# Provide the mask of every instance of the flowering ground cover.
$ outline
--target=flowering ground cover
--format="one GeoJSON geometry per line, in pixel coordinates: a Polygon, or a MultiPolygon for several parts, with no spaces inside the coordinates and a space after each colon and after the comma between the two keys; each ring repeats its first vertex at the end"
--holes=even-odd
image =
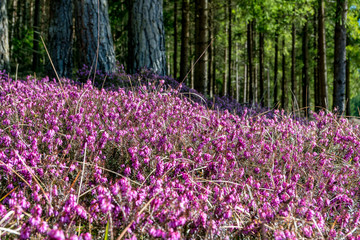
{"type": "Polygon", "coordinates": [[[246,108],[241,115],[233,115],[229,111],[211,110],[203,105],[193,102],[175,89],[166,87],[164,81],[154,84],[150,82],[132,90],[99,90],[88,83],[82,86],[69,80],[58,83],[47,79],[37,80],[30,77],[23,81],[14,81],[2,73],[0,78],[0,239],[210,239],[359,239],[360,210],[359,206],[360,162],[360,128],[345,119],[339,119],[331,113],[314,114],[315,121],[305,122],[297,121],[283,112],[273,111],[271,118],[263,114],[248,114],[246,108]]]}

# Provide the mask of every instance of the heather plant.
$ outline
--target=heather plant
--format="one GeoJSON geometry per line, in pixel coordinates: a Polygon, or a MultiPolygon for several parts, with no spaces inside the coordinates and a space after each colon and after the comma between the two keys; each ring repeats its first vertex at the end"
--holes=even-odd
{"type": "Polygon", "coordinates": [[[314,121],[304,123],[283,112],[275,110],[270,118],[264,114],[248,114],[255,109],[244,108],[242,114],[234,114],[230,111],[219,109],[213,110],[184,96],[180,89],[166,85],[166,79],[158,79],[156,83],[149,81],[132,89],[100,89],[93,86],[90,81],[83,85],[77,84],[70,80],[62,80],[61,85],[46,78],[40,80],[30,77],[22,81],[14,81],[5,74],[0,73],[0,237],[6,239],[154,239],[255,239],[259,238],[284,239],[359,239],[360,231],[359,187],[360,127],[330,113],[314,114],[314,121]]]}

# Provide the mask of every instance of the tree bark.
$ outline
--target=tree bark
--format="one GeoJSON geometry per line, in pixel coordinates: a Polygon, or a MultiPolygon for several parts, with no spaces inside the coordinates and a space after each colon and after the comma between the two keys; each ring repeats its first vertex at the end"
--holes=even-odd
{"type": "Polygon", "coordinates": [[[351,115],[350,102],[350,71],[350,60],[351,59],[347,58],[346,67],[346,115],[349,116],[351,115]]]}
{"type": "Polygon", "coordinates": [[[8,33],[8,26],[7,5],[7,0],[2,0],[0,3],[0,70],[6,70],[8,73],[10,70],[10,56],[9,42],[8,33]]]}
{"type": "Polygon", "coordinates": [[[309,86],[309,75],[308,71],[309,67],[309,52],[308,41],[309,43],[308,36],[308,22],[307,19],[303,28],[302,37],[302,57],[303,61],[302,78],[302,108],[303,106],[305,112],[305,116],[308,116],[308,107],[310,103],[309,86]]]}
{"type": "Polygon", "coordinates": [[[39,56],[39,51],[40,33],[39,35],[40,29],[40,16],[41,12],[40,5],[40,0],[35,0],[34,17],[33,30],[34,28],[33,39],[33,54],[32,71],[37,72],[38,70],[40,57],[39,56]]]}
{"type": "Polygon", "coordinates": [[[227,88],[227,94],[228,96],[232,96],[232,88],[231,79],[232,73],[231,73],[232,55],[232,15],[232,6],[231,8],[232,1],[230,0],[228,0],[228,69],[227,88]]]}
{"type": "Polygon", "coordinates": [[[335,33],[335,37],[334,42],[335,42],[334,53],[334,78],[333,101],[333,107],[339,115],[343,114],[345,110],[345,100],[346,78],[346,30],[347,8],[347,0],[337,0],[336,13],[335,33]]]}
{"type": "Polygon", "coordinates": [[[178,44],[177,23],[177,0],[174,0],[174,47],[173,64],[173,75],[174,79],[177,79],[177,62],[178,48],[178,44]]]}
{"type": "Polygon", "coordinates": [[[328,107],[327,86],[327,77],[326,56],[326,49],[325,28],[325,4],[324,0],[319,0],[319,4],[318,9],[319,10],[318,17],[318,31],[319,35],[318,42],[319,67],[319,82],[320,90],[319,92],[320,102],[319,102],[321,107],[327,109],[328,107]]]}
{"type": "Polygon", "coordinates": [[[260,94],[260,102],[261,106],[264,106],[265,99],[264,90],[264,34],[265,33],[261,32],[259,34],[259,72],[259,76],[260,94]]]}
{"type": "MultiPolygon", "coordinates": [[[[314,73],[314,91],[315,111],[318,112],[319,112],[320,108],[320,99],[319,88],[320,90],[319,83],[319,54],[315,54],[317,55],[314,55],[314,70],[313,75],[314,73]]],[[[314,17],[314,24],[313,22],[314,27],[313,32],[314,30],[314,36],[313,47],[314,49],[318,49],[318,39],[319,35],[318,30],[318,17],[316,12],[315,10],[314,17]]]]}
{"type": "Polygon", "coordinates": [[[281,98],[281,106],[284,110],[285,109],[287,108],[286,95],[286,91],[285,93],[286,87],[286,67],[285,50],[285,37],[283,37],[282,46],[283,50],[282,57],[282,76],[281,89],[282,93],[281,98]]]}
{"type": "Polygon", "coordinates": [[[214,2],[213,0],[209,0],[209,10],[208,27],[208,31],[209,39],[208,44],[210,44],[212,45],[209,46],[208,51],[208,76],[209,82],[208,87],[208,91],[210,98],[212,98],[214,94],[214,77],[213,72],[214,54],[213,56],[214,48],[214,44],[211,44],[215,35],[214,34],[213,23],[215,7],[214,9],[214,2]]]}
{"type": "MultiPolygon", "coordinates": [[[[73,31],[72,26],[72,15],[73,9],[71,0],[60,0],[56,1],[50,1],[50,24],[48,32],[49,42],[48,47],[50,56],[59,77],[72,78],[72,67],[73,66],[72,59],[72,35],[73,31]]],[[[51,77],[55,77],[55,73],[49,61],[47,67],[47,74],[51,77]]]]}
{"type": "Polygon", "coordinates": [[[275,37],[275,52],[274,69],[274,103],[273,103],[275,107],[278,103],[278,53],[279,37],[278,30],[276,30],[275,37]]]}
{"type": "Polygon", "coordinates": [[[293,23],[292,26],[292,44],[291,61],[292,61],[291,68],[291,89],[292,109],[294,112],[295,108],[296,93],[295,74],[296,54],[295,44],[296,40],[296,32],[295,23],[293,23]]]}
{"type": "Polygon", "coordinates": [[[194,71],[194,86],[197,91],[204,94],[207,94],[208,75],[207,68],[207,64],[208,58],[206,50],[208,43],[208,30],[207,26],[208,16],[208,0],[196,0],[195,3],[195,60],[198,61],[194,71]]]}
{"type": "Polygon", "coordinates": [[[253,37],[252,30],[253,32],[252,26],[253,26],[252,22],[249,22],[247,26],[247,42],[248,64],[248,75],[249,93],[249,102],[252,103],[254,102],[254,91],[253,87],[254,83],[253,72],[253,44],[252,35],[253,37]]]}
{"type": "Polygon", "coordinates": [[[78,34],[77,38],[79,42],[80,63],[91,66],[93,71],[99,70],[105,73],[111,73],[115,71],[116,65],[115,55],[108,13],[107,0],[81,0],[75,1],[76,13],[76,33],[78,34]]]}
{"type": "Polygon", "coordinates": [[[188,66],[189,56],[189,20],[190,22],[189,14],[190,10],[189,9],[189,0],[183,0],[182,3],[182,21],[181,42],[181,49],[180,70],[180,81],[185,81],[186,79],[185,80],[186,75],[189,70],[189,64],[188,66]]]}

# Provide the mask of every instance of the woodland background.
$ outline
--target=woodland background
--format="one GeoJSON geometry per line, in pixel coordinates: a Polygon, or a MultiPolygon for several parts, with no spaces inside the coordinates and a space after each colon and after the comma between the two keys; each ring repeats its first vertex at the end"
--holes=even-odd
{"type": "MultiPolygon", "coordinates": [[[[115,72],[115,60],[129,73],[133,73],[142,67],[147,67],[162,75],[171,76],[211,98],[215,95],[228,95],[242,103],[257,103],[269,107],[280,107],[288,110],[309,109],[313,110],[338,108],[340,113],[359,116],[360,98],[359,66],[360,62],[360,2],[356,0],[262,0],[258,1],[242,0],[137,0],[99,1],[99,8],[96,1],[1,0],[2,23],[7,17],[8,45],[8,66],[4,64],[0,67],[10,70],[11,75],[25,76],[29,74],[41,76],[54,74],[40,36],[42,36],[57,69],[62,68],[57,65],[69,65],[63,70],[59,70],[60,75],[74,79],[77,69],[82,68],[83,64],[93,65],[94,54],[98,54],[97,69],[107,73],[115,72]],[[137,59],[150,57],[149,61],[137,59]],[[95,30],[89,32],[89,25],[95,30]],[[57,55],[61,50],[66,53],[57,55]],[[150,50],[144,53],[141,49],[150,50]],[[106,55],[102,60],[102,52],[106,55]],[[98,43],[100,48],[97,53],[98,43]]],[[[3,42],[6,34],[2,34],[3,42]]]]}

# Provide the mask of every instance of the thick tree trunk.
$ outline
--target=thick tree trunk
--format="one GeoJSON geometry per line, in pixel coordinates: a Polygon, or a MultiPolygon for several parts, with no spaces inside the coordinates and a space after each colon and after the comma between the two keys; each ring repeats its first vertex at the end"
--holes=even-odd
{"type": "Polygon", "coordinates": [[[303,106],[305,112],[305,116],[308,116],[308,107],[310,103],[309,86],[309,72],[308,74],[309,66],[309,52],[308,41],[309,43],[308,36],[308,21],[306,21],[304,27],[303,26],[302,39],[302,51],[303,59],[302,80],[302,108],[303,106]]]}
{"type": "MultiPolygon", "coordinates": [[[[59,0],[57,1],[50,1],[50,23],[48,35],[49,39],[48,47],[50,56],[59,77],[72,78],[72,35],[73,31],[72,26],[72,12],[73,12],[71,0],[59,0]]],[[[49,61],[47,67],[47,74],[51,77],[55,77],[55,73],[49,61]]]]}
{"type": "Polygon", "coordinates": [[[189,20],[189,11],[190,13],[189,6],[189,0],[182,0],[182,21],[181,42],[181,49],[180,70],[180,81],[186,81],[186,79],[185,78],[189,70],[189,64],[188,66],[189,58],[189,20]]]}
{"type": "Polygon", "coordinates": [[[38,70],[40,57],[39,55],[39,51],[40,33],[39,35],[40,29],[40,16],[41,12],[40,5],[40,0],[35,0],[34,17],[33,30],[34,28],[33,41],[33,54],[32,71],[37,72],[38,70]]]}
{"type": "Polygon", "coordinates": [[[253,67],[253,43],[252,36],[253,38],[252,30],[253,32],[252,26],[253,26],[252,22],[249,22],[247,26],[247,42],[248,64],[248,69],[249,95],[249,102],[252,103],[254,102],[254,91],[253,86],[254,88],[253,67]]]}
{"type": "Polygon", "coordinates": [[[275,38],[275,51],[274,74],[274,105],[275,107],[278,103],[278,54],[279,36],[278,32],[276,29],[275,38]]]}
{"type": "Polygon", "coordinates": [[[9,60],[10,52],[9,45],[8,30],[8,26],[7,5],[7,1],[5,0],[1,0],[0,5],[0,71],[5,69],[8,73],[10,70],[10,58],[9,60]]]}
{"type": "Polygon", "coordinates": [[[232,13],[231,0],[228,0],[228,69],[227,88],[227,92],[228,96],[232,96],[231,76],[232,76],[231,68],[232,60],[232,20],[232,13]]]}
{"type": "Polygon", "coordinates": [[[178,44],[177,23],[177,0],[174,0],[174,47],[173,64],[173,75],[174,79],[177,79],[177,68],[178,44]]]}
{"type": "Polygon", "coordinates": [[[76,33],[78,34],[77,38],[79,43],[80,64],[85,64],[92,67],[92,70],[99,70],[106,73],[111,73],[115,71],[116,65],[115,55],[109,20],[107,0],[81,0],[75,1],[76,11],[76,33]]]}
{"type": "Polygon", "coordinates": [[[207,68],[207,64],[208,58],[206,50],[208,43],[208,29],[207,25],[208,21],[208,0],[196,0],[195,3],[195,60],[198,61],[194,71],[194,86],[197,91],[204,94],[207,94],[208,75],[207,68]]]}
{"type": "Polygon", "coordinates": [[[319,82],[320,90],[319,88],[320,106],[323,108],[327,109],[328,107],[327,86],[327,77],[326,56],[326,50],[325,29],[325,4],[324,0],[319,0],[319,4],[318,8],[319,12],[318,21],[318,31],[319,35],[318,42],[319,67],[319,82]]]}
{"type": "Polygon", "coordinates": [[[337,0],[336,15],[335,33],[334,62],[334,76],[333,103],[333,107],[340,115],[344,113],[345,109],[345,99],[346,77],[346,30],[347,8],[347,0],[337,0]]]}
{"type": "Polygon", "coordinates": [[[286,67],[285,50],[285,38],[284,36],[282,43],[283,52],[282,55],[282,74],[281,89],[282,93],[281,98],[281,108],[285,109],[287,108],[286,95],[286,67]]]}
{"type": "Polygon", "coordinates": [[[259,69],[259,76],[260,94],[260,100],[261,106],[264,106],[265,99],[264,90],[264,34],[265,33],[261,32],[259,34],[259,69]]]}
{"type": "Polygon", "coordinates": [[[292,44],[291,61],[292,61],[291,68],[291,94],[292,104],[291,102],[292,109],[294,112],[295,108],[296,92],[295,75],[296,54],[295,44],[296,40],[296,32],[295,23],[293,23],[292,26],[292,44]]]}

